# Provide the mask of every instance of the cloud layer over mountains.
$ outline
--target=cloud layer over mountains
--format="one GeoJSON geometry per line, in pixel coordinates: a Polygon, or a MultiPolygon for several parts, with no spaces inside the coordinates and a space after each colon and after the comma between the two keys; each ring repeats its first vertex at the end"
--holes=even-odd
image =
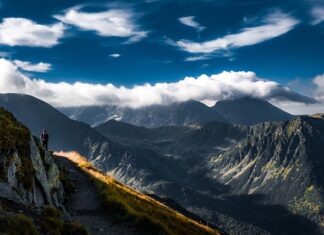
{"type": "MultiPolygon", "coordinates": [[[[10,92],[30,94],[43,100],[55,106],[72,106],[95,105],[111,104],[136,108],[154,104],[168,104],[174,102],[179,102],[191,99],[200,100],[211,100],[230,99],[248,96],[263,98],[269,100],[274,100],[298,102],[309,104],[315,102],[315,100],[292,91],[288,88],[281,86],[275,82],[258,78],[254,72],[229,72],[225,71],[219,74],[209,76],[203,75],[196,78],[192,77],[187,77],[177,82],[171,83],[163,83],[136,85],[130,88],[122,86],[116,86],[112,84],[92,84],[79,82],[73,83],[62,82],[58,83],[52,83],[44,80],[31,78],[24,74],[14,62],[6,59],[0,59],[0,93],[6,93],[10,92]]],[[[314,81],[318,86],[318,98],[322,98],[323,92],[323,76],[318,76],[314,81]]]]}

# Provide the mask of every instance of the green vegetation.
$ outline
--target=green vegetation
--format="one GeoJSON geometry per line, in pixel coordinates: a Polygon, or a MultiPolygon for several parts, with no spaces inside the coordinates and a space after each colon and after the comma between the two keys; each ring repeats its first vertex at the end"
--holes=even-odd
{"type": "MultiPolygon", "coordinates": [[[[33,183],[33,179],[35,174],[34,170],[30,156],[30,148],[29,143],[31,134],[29,130],[23,125],[15,119],[13,115],[2,108],[0,108],[0,155],[12,155],[14,150],[17,150],[22,163],[20,167],[17,170],[17,176],[19,181],[23,183],[24,187],[29,190],[31,190],[33,183]]],[[[4,165],[0,165],[0,177],[4,177],[6,174],[6,162],[4,165]]]]}
{"type": "Polygon", "coordinates": [[[61,230],[63,230],[64,223],[61,217],[62,217],[62,215],[61,211],[53,207],[47,206],[45,206],[43,210],[42,216],[42,220],[40,223],[42,232],[51,234],[52,235],[59,235],[61,234],[61,230]]]}
{"type": "Polygon", "coordinates": [[[88,235],[88,233],[84,226],[77,222],[64,223],[62,216],[62,212],[54,207],[46,206],[43,208],[42,218],[40,222],[41,231],[45,234],[58,235],[68,235],[73,234],[84,235],[88,235]]]}
{"type": "Polygon", "coordinates": [[[322,202],[321,196],[320,195],[317,191],[314,185],[310,185],[305,191],[303,196],[300,198],[296,198],[289,203],[289,208],[295,213],[297,213],[303,215],[307,215],[320,214],[323,209],[324,209],[324,205],[322,202]]]}
{"type": "Polygon", "coordinates": [[[0,234],[13,235],[38,235],[38,233],[32,220],[26,216],[22,214],[16,214],[18,215],[13,215],[2,217],[0,217],[0,234]]]}
{"type": "Polygon", "coordinates": [[[216,234],[220,234],[219,232],[212,229],[184,216],[161,203],[128,187],[99,171],[83,158],[75,153],[71,153],[64,156],[76,164],[83,172],[91,178],[102,198],[106,204],[108,209],[117,221],[126,221],[137,227],[142,233],[155,234],[168,234],[172,235],[189,234],[201,235],[216,234]]]}
{"type": "Polygon", "coordinates": [[[0,220],[0,235],[36,235],[40,234],[55,235],[89,235],[89,234],[84,226],[78,222],[64,222],[61,211],[53,207],[49,206],[45,206],[42,211],[41,215],[36,215],[34,210],[30,210],[31,217],[27,217],[26,215],[22,214],[15,214],[18,208],[13,208],[8,204],[3,204],[0,209],[1,213],[0,220]]]}
{"type": "Polygon", "coordinates": [[[68,223],[65,223],[63,229],[63,234],[66,235],[74,235],[72,234],[79,235],[87,235],[89,234],[83,225],[78,222],[72,222],[68,223]]]}

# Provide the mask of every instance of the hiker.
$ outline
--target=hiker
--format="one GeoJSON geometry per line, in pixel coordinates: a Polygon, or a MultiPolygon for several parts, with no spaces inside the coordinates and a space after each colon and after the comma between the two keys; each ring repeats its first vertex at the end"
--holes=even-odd
{"type": "Polygon", "coordinates": [[[49,136],[47,132],[48,131],[44,129],[41,135],[41,139],[43,147],[47,150],[48,148],[48,142],[49,136]]]}

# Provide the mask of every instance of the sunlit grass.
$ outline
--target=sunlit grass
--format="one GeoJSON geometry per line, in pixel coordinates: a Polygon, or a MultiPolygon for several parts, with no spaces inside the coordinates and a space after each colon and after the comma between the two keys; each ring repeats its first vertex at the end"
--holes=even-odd
{"type": "Polygon", "coordinates": [[[222,234],[215,230],[188,218],[181,214],[173,210],[161,203],[124,185],[113,178],[101,172],[94,167],[84,158],[75,152],[64,153],[60,152],[55,155],[67,158],[75,164],[87,174],[93,181],[98,191],[107,205],[107,209],[111,212],[116,219],[127,221],[134,224],[138,228],[145,231],[155,231],[155,233],[178,235],[183,234],[189,235],[218,234],[222,234]]]}

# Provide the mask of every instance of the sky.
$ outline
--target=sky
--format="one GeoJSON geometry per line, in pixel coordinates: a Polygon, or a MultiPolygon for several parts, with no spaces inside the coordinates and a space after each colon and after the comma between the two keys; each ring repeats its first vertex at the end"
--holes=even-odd
{"type": "Polygon", "coordinates": [[[209,104],[221,99],[232,99],[244,96],[251,96],[265,99],[294,114],[324,112],[324,2],[319,0],[216,0],[125,0],[121,1],[49,0],[0,0],[0,92],[16,92],[30,94],[42,99],[57,107],[71,106],[115,104],[135,108],[155,104],[166,104],[193,99],[199,100],[209,104]]]}

